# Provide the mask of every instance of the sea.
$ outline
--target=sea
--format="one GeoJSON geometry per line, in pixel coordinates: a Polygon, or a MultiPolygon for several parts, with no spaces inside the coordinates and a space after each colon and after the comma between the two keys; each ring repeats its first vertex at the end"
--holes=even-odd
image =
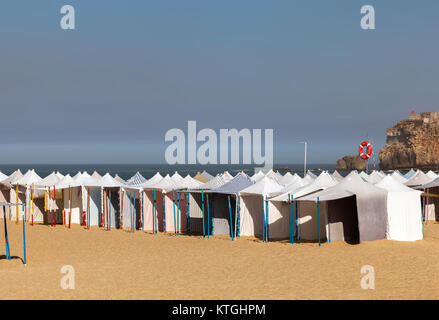
{"type": "MultiPolygon", "coordinates": [[[[83,172],[85,171],[91,174],[96,170],[101,176],[108,172],[113,176],[117,174],[123,179],[127,180],[138,172],[143,176],[148,179],[158,172],[162,175],[173,174],[177,171],[182,176],[190,175],[194,176],[199,172],[206,171],[214,176],[225,171],[229,171],[233,175],[241,171],[252,176],[259,167],[252,165],[179,165],[157,164],[61,164],[20,164],[16,165],[12,164],[0,164],[0,171],[7,175],[9,175],[19,168],[23,174],[30,169],[35,169],[36,173],[43,178],[54,171],[58,171],[64,175],[69,174],[72,176],[76,175],[79,171],[83,172]]],[[[287,172],[296,173],[303,177],[304,168],[304,164],[278,164],[273,166],[273,170],[277,170],[283,174],[287,172]]],[[[334,169],[334,164],[308,164],[307,169],[315,174],[319,174],[322,170],[329,170],[331,173],[334,169]]],[[[343,176],[348,172],[340,172],[343,176]]]]}

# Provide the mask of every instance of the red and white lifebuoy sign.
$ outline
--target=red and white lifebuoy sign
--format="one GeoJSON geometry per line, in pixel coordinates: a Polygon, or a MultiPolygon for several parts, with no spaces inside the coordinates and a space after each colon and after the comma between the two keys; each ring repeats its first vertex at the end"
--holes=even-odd
{"type": "Polygon", "coordinates": [[[364,141],[360,144],[359,149],[359,155],[362,159],[367,160],[371,157],[373,149],[372,150],[372,146],[368,141],[364,141]],[[367,148],[367,152],[365,154],[364,150],[365,146],[367,148]]]}

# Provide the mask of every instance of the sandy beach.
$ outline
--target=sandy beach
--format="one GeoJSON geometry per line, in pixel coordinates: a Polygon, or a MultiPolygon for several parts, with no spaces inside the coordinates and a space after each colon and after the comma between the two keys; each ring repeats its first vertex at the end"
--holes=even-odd
{"type": "Polygon", "coordinates": [[[439,298],[439,257],[439,223],[425,224],[425,240],[412,243],[383,240],[352,245],[343,242],[325,243],[320,248],[314,243],[302,243],[291,245],[285,241],[265,243],[253,238],[241,238],[233,242],[227,237],[214,237],[204,239],[199,236],[191,236],[163,234],[154,235],[139,231],[132,233],[122,230],[85,229],[74,225],[70,230],[60,225],[54,228],[45,225],[27,226],[27,267],[22,264],[22,226],[8,220],[8,229],[12,256],[17,257],[8,262],[5,258],[3,220],[0,219],[1,230],[0,273],[1,299],[435,299],[439,298]],[[375,270],[375,290],[363,290],[360,285],[361,275],[360,270],[363,265],[372,265],[375,270]],[[75,290],[65,290],[60,287],[61,269],[65,265],[72,265],[75,271],[75,290]]]}

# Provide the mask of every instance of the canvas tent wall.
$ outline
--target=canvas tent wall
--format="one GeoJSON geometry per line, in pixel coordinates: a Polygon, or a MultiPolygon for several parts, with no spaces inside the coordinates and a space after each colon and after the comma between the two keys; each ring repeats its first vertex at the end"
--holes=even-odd
{"type": "Polygon", "coordinates": [[[406,241],[414,241],[423,239],[422,223],[421,200],[421,192],[407,187],[390,176],[387,176],[375,185],[388,191],[387,198],[387,226],[386,237],[391,240],[406,241]]]}
{"type": "MultiPolygon", "coordinates": [[[[435,197],[425,196],[423,198],[423,211],[425,221],[439,221],[439,198],[435,197]]],[[[425,185],[423,189],[427,195],[439,195],[439,178],[437,178],[425,185]]]]}
{"type": "MultiPolygon", "coordinates": [[[[271,195],[280,192],[284,187],[269,177],[265,177],[254,184],[242,190],[239,194],[242,200],[240,226],[240,232],[241,236],[254,236],[258,237],[262,236],[263,230],[263,205],[265,205],[264,199],[266,199],[271,195]]],[[[268,237],[271,239],[287,238],[289,234],[289,216],[285,214],[285,216],[274,214],[269,210],[273,205],[268,202],[268,237]]]]}
{"type": "Polygon", "coordinates": [[[345,234],[355,234],[355,230],[345,230],[355,224],[356,219],[358,222],[358,227],[359,241],[369,241],[383,239],[386,237],[387,220],[387,191],[383,189],[376,187],[366,182],[356,173],[351,173],[338,184],[325,190],[297,199],[300,201],[326,201],[331,202],[331,201],[344,199],[334,208],[331,203],[328,204],[328,235],[330,240],[345,240],[345,234]],[[353,199],[346,199],[355,196],[355,209],[353,199]],[[341,221],[332,222],[336,219],[341,221]],[[354,209],[356,213],[356,218],[354,213],[354,209]]]}
{"type": "Polygon", "coordinates": [[[121,192],[122,196],[121,197],[121,205],[122,211],[121,209],[122,214],[121,218],[122,222],[122,228],[132,230],[139,229],[141,216],[140,215],[140,190],[136,188],[124,187],[121,192]]]}

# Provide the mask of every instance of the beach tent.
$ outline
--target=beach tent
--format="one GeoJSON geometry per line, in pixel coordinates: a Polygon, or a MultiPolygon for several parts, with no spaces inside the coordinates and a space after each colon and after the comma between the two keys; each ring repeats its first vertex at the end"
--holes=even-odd
{"type": "Polygon", "coordinates": [[[423,213],[425,221],[439,221],[439,198],[435,197],[439,194],[439,177],[423,186],[427,195],[423,199],[423,213]],[[434,195],[432,197],[428,195],[434,195]]]}
{"type": "MultiPolygon", "coordinates": [[[[70,226],[72,222],[71,219],[71,213],[73,208],[72,205],[73,204],[72,197],[72,191],[70,187],[69,189],[70,184],[72,183],[74,179],[69,175],[71,174],[68,174],[62,177],[55,185],[56,190],[61,190],[62,196],[61,194],[61,198],[63,201],[61,207],[64,213],[63,214],[64,220],[65,218],[64,224],[70,226]],[[66,188],[60,188],[60,186],[64,186],[66,188]]],[[[79,206],[77,216],[80,217],[79,210],[79,206]]],[[[80,224],[79,217],[77,223],[76,221],[75,223],[80,224]]]]}
{"type": "Polygon", "coordinates": [[[271,168],[265,175],[265,176],[274,180],[277,182],[279,181],[279,179],[283,176],[281,176],[273,171],[271,168]]]}
{"type": "Polygon", "coordinates": [[[423,233],[421,205],[421,192],[412,189],[399,182],[391,176],[387,176],[375,185],[388,191],[387,198],[387,226],[386,237],[391,240],[406,241],[414,241],[423,239],[423,233]]]}
{"type": "Polygon", "coordinates": [[[342,177],[339,172],[336,170],[332,173],[332,176],[335,180],[340,181],[343,179],[343,175],[342,177]]]}
{"type": "MultiPolygon", "coordinates": [[[[313,182],[304,186],[290,190],[274,198],[270,199],[270,202],[277,203],[277,209],[282,211],[282,215],[288,216],[290,210],[295,211],[295,220],[290,222],[292,226],[290,236],[294,236],[295,233],[297,239],[308,240],[318,240],[318,212],[316,202],[299,202],[295,207],[296,210],[292,210],[288,204],[292,200],[326,189],[330,187],[335,186],[338,182],[327,172],[323,171],[313,182]],[[299,230],[298,234],[295,229],[299,230]],[[278,202],[282,200],[282,204],[278,202]]],[[[319,208],[319,213],[324,214],[328,206],[324,205],[319,208]]],[[[320,220],[322,230],[325,226],[324,222],[320,220]]],[[[291,205],[295,205],[294,201],[291,205]]]]}
{"type": "Polygon", "coordinates": [[[8,178],[9,177],[0,171],[0,181],[2,181],[8,178]]]}
{"type": "Polygon", "coordinates": [[[308,184],[312,182],[316,177],[315,175],[309,172],[308,172],[303,179],[306,184],[308,184]]]}
{"type": "Polygon", "coordinates": [[[428,171],[426,175],[433,179],[436,179],[438,176],[436,173],[431,170],[429,171],[428,171]]]}
{"type": "Polygon", "coordinates": [[[408,179],[407,179],[397,170],[395,171],[391,174],[390,175],[391,177],[401,183],[405,183],[408,179]]]}
{"type": "MultiPolygon", "coordinates": [[[[29,169],[24,175],[17,179],[11,182],[10,197],[12,203],[26,203],[28,206],[30,199],[30,187],[33,186],[43,179],[36,173],[34,169],[29,169]]],[[[20,217],[24,217],[27,221],[29,217],[29,212],[23,212],[23,206],[16,206],[16,212],[10,214],[10,220],[15,221],[17,220],[17,216],[20,217]]],[[[29,206],[26,207],[29,209],[29,206]]]]}
{"type": "Polygon", "coordinates": [[[298,177],[301,178],[297,175],[294,175],[289,172],[286,172],[285,175],[280,177],[277,181],[280,184],[285,186],[295,181],[298,177]]]}
{"type": "Polygon", "coordinates": [[[368,181],[369,177],[369,176],[366,172],[362,171],[359,173],[360,177],[361,177],[366,181],[368,181]]]}
{"type": "Polygon", "coordinates": [[[204,170],[201,174],[202,176],[208,180],[210,180],[214,178],[214,176],[213,176],[206,171],[204,170]]]}
{"type": "Polygon", "coordinates": [[[63,177],[59,177],[59,176],[54,170],[52,173],[47,176],[36,183],[36,186],[45,187],[53,186],[57,184],[63,177]]]}
{"type": "Polygon", "coordinates": [[[327,202],[327,207],[319,218],[325,221],[326,228],[321,230],[321,236],[319,240],[326,238],[330,241],[336,240],[349,241],[369,241],[383,239],[386,237],[387,218],[387,191],[364,181],[356,172],[352,172],[336,185],[319,192],[297,199],[299,201],[317,201],[319,206],[324,202],[327,202]]]}
{"type": "Polygon", "coordinates": [[[411,178],[412,176],[416,174],[417,171],[416,171],[412,169],[414,168],[410,169],[411,170],[404,175],[404,176],[407,180],[411,178]]]}
{"type": "Polygon", "coordinates": [[[142,176],[139,172],[136,172],[134,176],[133,176],[129,179],[126,181],[125,185],[130,186],[136,186],[140,185],[148,180],[142,176]]]}
{"type": "Polygon", "coordinates": [[[93,178],[97,180],[101,179],[103,177],[95,170],[91,176],[93,178]]]}
{"type": "MultiPolygon", "coordinates": [[[[11,182],[13,182],[17,180],[23,176],[23,175],[19,169],[15,171],[11,174],[11,175],[1,181],[0,180],[0,185],[1,197],[4,201],[5,202],[16,202],[15,197],[13,200],[11,197],[11,182]]],[[[12,211],[9,205],[5,207],[6,213],[6,215],[10,220],[12,211]]],[[[13,208],[13,209],[15,213],[16,208],[13,208]]]]}
{"type": "Polygon", "coordinates": [[[433,181],[434,179],[430,177],[426,174],[420,170],[418,170],[413,176],[404,183],[407,186],[415,188],[423,188],[423,185],[425,185],[433,181]]]}
{"type": "Polygon", "coordinates": [[[366,181],[372,184],[375,184],[382,180],[385,176],[378,172],[379,171],[374,170],[366,177],[366,181]]]}
{"type": "Polygon", "coordinates": [[[58,171],[56,171],[57,178],[58,177],[61,179],[65,176],[58,171]]]}
{"type": "Polygon", "coordinates": [[[183,180],[183,177],[179,174],[178,173],[176,170],[175,172],[171,177],[174,182],[178,184],[180,182],[183,180]]]}
{"type": "Polygon", "coordinates": [[[207,211],[208,203],[210,207],[211,197],[209,200],[209,195],[205,194],[207,190],[212,190],[217,189],[224,185],[232,180],[231,175],[222,174],[218,174],[217,176],[205,183],[197,187],[187,190],[186,194],[189,198],[188,199],[188,204],[189,220],[188,231],[192,234],[203,234],[203,229],[205,235],[207,228],[203,228],[203,206],[207,211]]]}
{"type": "Polygon", "coordinates": [[[114,177],[115,180],[123,184],[127,183],[126,182],[125,180],[121,178],[117,173],[114,177]]]}
{"type": "Polygon", "coordinates": [[[250,179],[254,182],[256,182],[263,178],[265,175],[261,170],[259,171],[253,175],[250,179]]]}
{"type": "Polygon", "coordinates": [[[101,203],[101,215],[99,221],[99,226],[106,227],[109,231],[112,228],[120,228],[121,224],[120,205],[119,200],[121,193],[121,189],[124,185],[112,177],[109,173],[107,173],[99,179],[99,183],[102,189],[101,190],[102,199],[101,203]]]}
{"type": "Polygon", "coordinates": [[[151,231],[155,233],[158,231],[163,231],[163,217],[164,199],[161,195],[160,190],[156,190],[155,187],[164,177],[159,174],[161,173],[156,173],[155,175],[145,182],[139,186],[141,195],[143,211],[143,231],[151,231]]]}
{"type": "Polygon", "coordinates": [[[265,177],[254,184],[240,191],[239,194],[242,200],[240,225],[239,227],[241,236],[262,236],[263,241],[267,241],[270,237],[275,239],[288,237],[289,233],[288,220],[288,215],[285,217],[270,213],[268,198],[273,194],[278,193],[284,188],[274,180],[268,177],[265,177]]]}
{"type": "Polygon", "coordinates": [[[233,237],[239,236],[239,231],[237,228],[240,212],[240,196],[237,194],[242,190],[254,184],[244,172],[239,172],[232,180],[218,188],[208,191],[207,195],[211,197],[210,202],[206,201],[204,213],[204,230],[209,235],[229,235],[233,237]]]}
{"type": "Polygon", "coordinates": [[[194,180],[195,179],[203,183],[207,182],[208,181],[210,180],[205,177],[199,172],[196,172],[198,173],[194,176],[194,180]]]}
{"type": "Polygon", "coordinates": [[[317,175],[315,175],[311,170],[308,170],[307,173],[307,175],[314,179],[318,178],[317,177],[317,175]]]}

